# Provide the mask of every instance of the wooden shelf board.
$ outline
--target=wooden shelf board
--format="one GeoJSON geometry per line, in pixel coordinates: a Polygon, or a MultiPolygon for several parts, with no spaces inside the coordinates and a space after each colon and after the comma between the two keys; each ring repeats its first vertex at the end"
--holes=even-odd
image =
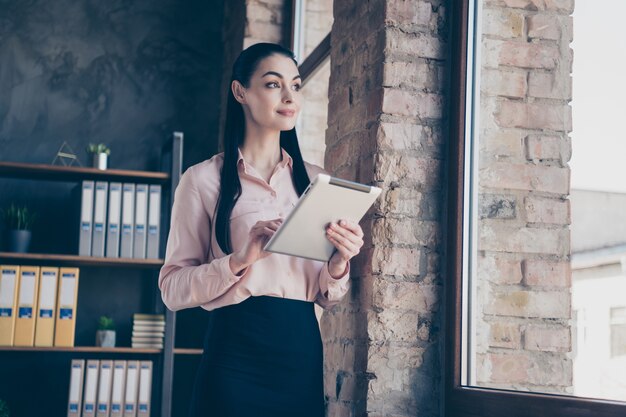
{"type": "Polygon", "coordinates": [[[149,354],[158,354],[162,352],[162,349],[142,348],[120,347],[108,348],[87,346],[69,347],[32,347],[10,346],[0,346],[0,351],[24,351],[47,352],[72,352],[95,353],[126,353],[149,354]]]}
{"type": "Polygon", "coordinates": [[[95,168],[60,166],[44,164],[39,164],[12,162],[0,162],[0,177],[6,177],[35,180],[72,181],[93,180],[127,182],[140,182],[152,184],[167,184],[170,177],[169,173],[161,172],[112,169],[100,170],[95,168]]]}
{"type": "Polygon", "coordinates": [[[23,262],[46,262],[61,266],[100,266],[123,267],[152,268],[160,268],[163,264],[165,260],[159,259],[142,259],[120,258],[107,258],[80,256],[76,255],[20,253],[10,252],[0,252],[0,263],[23,262]]]}
{"type": "Polygon", "coordinates": [[[200,355],[203,353],[203,349],[182,348],[175,348],[174,350],[174,354],[194,355],[200,355]]]}

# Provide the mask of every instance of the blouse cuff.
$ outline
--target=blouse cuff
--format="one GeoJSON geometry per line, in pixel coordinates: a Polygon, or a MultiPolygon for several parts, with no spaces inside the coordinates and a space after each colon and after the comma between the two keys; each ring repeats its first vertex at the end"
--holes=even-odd
{"type": "Polygon", "coordinates": [[[247,274],[249,270],[249,265],[241,271],[238,276],[234,274],[230,267],[230,259],[234,254],[230,254],[223,257],[216,261],[221,262],[220,266],[221,276],[225,278],[227,285],[231,285],[237,282],[243,278],[247,274]]]}
{"type": "Polygon", "coordinates": [[[325,262],[320,274],[320,290],[322,295],[329,300],[333,301],[335,300],[339,300],[347,293],[349,288],[350,262],[346,262],[346,268],[343,275],[338,279],[333,278],[330,274],[328,267],[329,267],[328,262],[325,262]]]}

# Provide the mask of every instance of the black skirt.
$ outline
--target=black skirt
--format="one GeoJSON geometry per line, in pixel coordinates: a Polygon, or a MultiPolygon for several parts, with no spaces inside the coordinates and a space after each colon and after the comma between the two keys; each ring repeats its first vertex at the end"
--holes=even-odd
{"type": "Polygon", "coordinates": [[[202,359],[196,378],[192,400],[190,417],[275,417],[279,416],[324,417],[323,374],[323,348],[313,302],[267,296],[250,297],[239,304],[225,306],[211,311],[202,359]]]}

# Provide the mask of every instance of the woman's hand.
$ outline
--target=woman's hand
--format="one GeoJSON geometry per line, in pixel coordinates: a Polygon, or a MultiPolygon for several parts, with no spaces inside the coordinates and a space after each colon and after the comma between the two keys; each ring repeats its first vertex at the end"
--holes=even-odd
{"type": "Polygon", "coordinates": [[[241,250],[233,254],[231,267],[236,274],[246,267],[263,258],[268,256],[272,253],[262,249],[283,222],[283,218],[276,218],[276,219],[265,221],[258,221],[250,230],[247,241],[241,250]]]}
{"type": "Polygon", "coordinates": [[[358,254],[363,244],[363,232],[360,226],[356,223],[345,220],[341,220],[337,223],[330,223],[326,229],[326,236],[333,244],[337,250],[332,256],[329,262],[329,271],[332,277],[337,279],[342,276],[350,259],[358,254]]]}

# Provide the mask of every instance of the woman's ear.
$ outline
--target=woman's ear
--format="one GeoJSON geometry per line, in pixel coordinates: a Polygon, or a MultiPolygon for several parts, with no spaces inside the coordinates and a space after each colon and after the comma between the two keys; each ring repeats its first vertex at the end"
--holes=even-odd
{"type": "Polygon", "coordinates": [[[231,88],[233,95],[238,102],[242,104],[247,104],[245,97],[245,89],[239,81],[235,80],[233,80],[231,84],[231,88]]]}

